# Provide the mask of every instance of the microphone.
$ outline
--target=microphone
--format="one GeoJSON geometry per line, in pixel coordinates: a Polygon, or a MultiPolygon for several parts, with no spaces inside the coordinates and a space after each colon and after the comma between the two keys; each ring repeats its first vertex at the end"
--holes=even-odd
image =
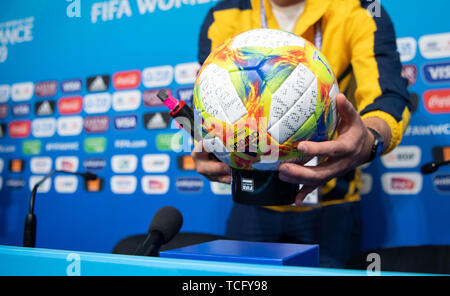
{"type": "Polygon", "coordinates": [[[450,164],[450,160],[446,160],[446,161],[435,162],[431,162],[424,164],[421,168],[421,172],[424,174],[429,174],[434,172],[438,170],[440,166],[446,165],[450,164]]]}
{"type": "Polygon", "coordinates": [[[162,245],[168,243],[179,231],[182,225],[183,221],[183,217],[179,210],[175,208],[170,206],[166,206],[158,210],[155,214],[152,220],[149,228],[148,233],[144,241],[138,248],[135,253],[135,255],[142,256],[146,256],[159,257],[159,252],[162,245]]]}
{"type": "Polygon", "coordinates": [[[77,175],[83,177],[85,181],[96,180],[98,176],[90,172],[81,173],[79,172],[73,172],[61,170],[53,170],[45,176],[38,182],[34,185],[31,194],[29,209],[29,212],[26,217],[25,221],[25,225],[23,241],[23,247],[27,247],[34,248],[36,239],[36,217],[34,213],[34,207],[37,190],[38,190],[40,185],[42,184],[49,178],[56,173],[59,173],[73,175],[77,175]]]}

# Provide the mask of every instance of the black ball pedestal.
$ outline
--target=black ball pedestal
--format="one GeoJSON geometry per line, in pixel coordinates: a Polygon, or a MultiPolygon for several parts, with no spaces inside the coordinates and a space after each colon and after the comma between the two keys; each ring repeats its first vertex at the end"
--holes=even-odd
{"type": "Polygon", "coordinates": [[[264,206],[287,205],[294,203],[296,195],[298,192],[299,185],[288,183],[279,179],[278,175],[278,171],[239,170],[232,168],[232,194],[234,202],[244,204],[264,206]]]}

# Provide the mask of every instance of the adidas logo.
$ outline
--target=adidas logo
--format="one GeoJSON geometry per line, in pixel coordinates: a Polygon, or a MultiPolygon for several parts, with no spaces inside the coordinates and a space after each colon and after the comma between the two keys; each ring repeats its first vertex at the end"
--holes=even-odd
{"type": "Polygon", "coordinates": [[[109,86],[110,78],[109,76],[104,75],[102,76],[97,76],[91,77],[87,79],[87,85],[88,91],[93,92],[97,92],[106,90],[109,86]]]}
{"type": "Polygon", "coordinates": [[[2,138],[6,136],[6,128],[7,130],[6,124],[0,124],[0,138],[2,138]]]}
{"type": "Polygon", "coordinates": [[[144,120],[146,129],[163,129],[167,128],[170,122],[170,115],[167,113],[156,112],[158,113],[153,113],[145,114],[144,116],[144,120]]]}
{"type": "Polygon", "coordinates": [[[40,116],[44,116],[51,115],[54,113],[54,102],[52,101],[45,101],[41,102],[37,102],[36,105],[36,115],[40,116]]]}

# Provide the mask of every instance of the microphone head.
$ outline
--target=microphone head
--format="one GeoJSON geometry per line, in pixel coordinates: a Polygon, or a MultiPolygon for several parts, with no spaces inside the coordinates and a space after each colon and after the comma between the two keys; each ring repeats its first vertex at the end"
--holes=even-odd
{"type": "Polygon", "coordinates": [[[82,174],[85,180],[87,181],[94,180],[98,179],[98,176],[95,174],[88,171],[87,172],[82,174]]]}
{"type": "Polygon", "coordinates": [[[166,206],[158,210],[155,214],[150,225],[148,232],[150,233],[155,230],[161,232],[164,237],[164,243],[168,242],[178,233],[181,228],[183,221],[183,217],[179,210],[175,208],[170,206],[166,206]]]}
{"type": "Polygon", "coordinates": [[[424,164],[421,168],[421,172],[424,174],[429,174],[435,172],[439,167],[439,165],[434,162],[424,164]]]}

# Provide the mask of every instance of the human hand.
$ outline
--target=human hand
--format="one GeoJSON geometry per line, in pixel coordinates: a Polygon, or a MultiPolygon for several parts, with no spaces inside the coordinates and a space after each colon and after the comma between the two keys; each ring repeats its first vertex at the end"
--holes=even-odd
{"type": "Polygon", "coordinates": [[[191,154],[192,159],[193,158],[197,172],[203,175],[209,179],[208,180],[231,184],[231,168],[226,164],[210,157],[210,153],[203,144],[203,141],[201,141],[196,144],[194,149],[191,154]]]}
{"type": "Polygon", "coordinates": [[[303,184],[303,186],[296,196],[296,205],[300,205],[305,197],[316,188],[324,184],[334,178],[342,175],[367,161],[370,156],[371,150],[374,140],[374,136],[368,130],[361,118],[359,114],[343,94],[339,94],[336,98],[337,111],[340,117],[337,130],[338,136],[335,140],[321,142],[303,141],[299,143],[297,149],[308,156],[317,156],[327,159],[315,167],[307,166],[303,166],[292,163],[283,163],[279,165],[279,178],[284,181],[296,184],[303,184]]]}

